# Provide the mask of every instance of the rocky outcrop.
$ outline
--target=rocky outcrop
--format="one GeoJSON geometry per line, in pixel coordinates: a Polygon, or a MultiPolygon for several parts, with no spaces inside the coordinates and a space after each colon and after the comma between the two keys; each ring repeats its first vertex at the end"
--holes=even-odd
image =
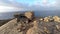
{"type": "Polygon", "coordinates": [[[35,16],[31,16],[35,14],[31,12],[27,12],[23,14],[16,14],[14,19],[12,20],[0,27],[0,34],[60,34],[60,23],[58,23],[59,19],[59,18],[55,16],[56,17],[52,18],[49,16],[50,17],[40,18],[42,19],[36,18],[32,18],[35,16]],[[57,22],[56,20],[57,18],[57,22]],[[54,19],[54,20],[53,21],[53,19],[54,19]],[[55,23],[55,21],[56,21],[56,22],[55,23]],[[46,24],[46,22],[47,22],[47,23],[46,24]]]}
{"type": "Polygon", "coordinates": [[[41,32],[39,26],[39,21],[35,20],[34,22],[33,20],[33,24],[34,26],[28,30],[26,34],[41,34],[41,32]]]}
{"type": "Polygon", "coordinates": [[[60,22],[60,18],[57,16],[55,16],[53,17],[54,21],[59,22],[60,22]]]}
{"type": "Polygon", "coordinates": [[[24,14],[28,19],[32,20],[34,17],[34,12],[31,12],[27,11],[29,12],[25,12],[25,14],[24,14]]]}

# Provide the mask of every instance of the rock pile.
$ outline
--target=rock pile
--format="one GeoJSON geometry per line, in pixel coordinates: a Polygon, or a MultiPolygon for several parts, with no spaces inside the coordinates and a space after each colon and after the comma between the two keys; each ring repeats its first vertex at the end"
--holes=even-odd
{"type": "Polygon", "coordinates": [[[34,13],[32,12],[26,12],[23,14],[17,14],[13,15],[15,16],[16,19],[17,17],[17,23],[20,23],[18,24],[20,25],[17,24],[18,28],[16,29],[21,32],[24,31],[24,33],[23,34],[25,33],[26,34],[27,30],[32,27],[33,27],[32,22],[34,17],[34,13]]]}
{"type": "Polygon", "coordinates": [[[47,16],[49,17],[41,18],[40,17],[40,21],[49,22],[54,22],[52,21],[59,22],[60,22],[60,17],[56,16],[51,17],[53,16],[51,16],[47,16]]]}
{"type": "MultiPolygon", "coordinates": [[[[26,12],[23,14],[17,14],[17,17],[16,17],[18,21],[16,22],[19,23],[17,30],[21,32],[23,32],[23,34],[53,34],[58,30],[60,29],[59,25],[56,25],[56,23],[53,23],[54,21],[59,22],[59,20],[60,18],[56,16],[53,17],[49,16],[44,18],[36,19],[34,17],[34,13],[32,12],[26,12]],[[49,23],[44,23],[47,22],[49,23]],[[34,21],[34,19],[35,19],[35,20],[34,21]],[[55,30],[56,30],[56,31],[55,32],[55,30]],[[54,32],[53,33],[53,31],[54,31],[54,32]]],[[[15,14],[15,16],[16,16],[16,15],[15,14]]]]}

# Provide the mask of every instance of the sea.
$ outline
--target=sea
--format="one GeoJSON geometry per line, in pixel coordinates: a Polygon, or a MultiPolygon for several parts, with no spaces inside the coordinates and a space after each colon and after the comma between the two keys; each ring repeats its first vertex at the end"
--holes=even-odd
{"type": "MultiPolygon", "coordinates": [[[[36,17],[41,17],[52,16],[60,16],[60,11],[33,11],[36,17]]],[[[10,12],[11,11],[7,12],[0,13],[0,20],[3,20],[10,19],[14,18],[14,14],[17,13],[15,12],[22,13],[26,11],[18,11],[12,12],[14,11],[10,12]]]]}

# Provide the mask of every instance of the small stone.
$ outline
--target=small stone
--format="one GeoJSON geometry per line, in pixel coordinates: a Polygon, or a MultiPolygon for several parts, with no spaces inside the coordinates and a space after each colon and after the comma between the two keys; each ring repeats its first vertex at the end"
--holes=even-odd
{"type": "Polygon", "coordinates": [[[49,19],[50,22],[53,22],[55,20],[53,19],[49,19]]]}
{"type": "Polygon", "coordinates": [[[41,21],[43,21],[43,18],[38,19],[41,21]]]}
{"type": "Polygon", "coordinates": [[[49,33],[50,33],[48,29],[45,27],[44,28],[44,32],[49,33]]]}
{"type": "Polygon", "coordinates": [[[56,25],[56,28],[59,30],[60,29],[58,25],[56,25]]]}
{"type": "Polygon", "coordinates": [[[19,32],[22,30],[19,30],[21,29],[17,30],[19,32]]]}
{"type": "Polygon", "coordinates": [[[45,17],[44,20],[44,22],[49,22],[49,18],[47,17],[45,17]]]}

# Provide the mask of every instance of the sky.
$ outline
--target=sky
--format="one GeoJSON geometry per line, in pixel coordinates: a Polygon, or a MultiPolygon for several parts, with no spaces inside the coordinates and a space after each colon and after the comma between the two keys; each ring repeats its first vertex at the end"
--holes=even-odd
{"type": "Polygon", "coordinates": [[[0,0],[0,19],[5,19],[13,17],[13,13],[13,12],[20,11],[29,11],[27,10],[37,11],[35,12],[39,15],[45,16],[43,15],[56,15],[60,14],[60,0],[0,0]],[[39,11],[41,12],[36,12],[39,11]],[[10,13],[11,11],[12,13],[10,13]],[[57,10],[57,11],[56,12],[56,10],[57,10]],[[46,11],[46,12],[45,13],[45,11],[46,11]],[[6,13],[5,14],[5,12],[6,12],[6,13]],[[7,14],[7,12],[8,12],[8,13],[7,14]],[[4,16],[3,17],[3,15],[4,15],[4,16]],[[7,16],[7,17],[6,18],[6,16],[7,16]]]}
{"type": "Polygon", "coordinates": [[[59,3],[60,0],[0,0],[0,12],[5,12],[5,7],[7,12],[8,9],[10,11],[11,10],[15,11],[13,10],[20,10],[18,11],[22,10],[20,11],[25,10],[40,10],[38,11],[45,10],[60,10],[60,1],[59,3]],[[2,6],[2,7],[1,8],[1,6],[2,6]],[[2,10],[1,11],[1,9],[2,9],[2,10]]]}
{"type": "Polygon", "coordinates": [[[23,3],[25,3],[29,5],[37,4],[41,5],[42,4],[43,5],[48,4],[52,4],[56,2],[55,0],[16,0],[16,2],[21,3],[25,4],[23,3]]]}

